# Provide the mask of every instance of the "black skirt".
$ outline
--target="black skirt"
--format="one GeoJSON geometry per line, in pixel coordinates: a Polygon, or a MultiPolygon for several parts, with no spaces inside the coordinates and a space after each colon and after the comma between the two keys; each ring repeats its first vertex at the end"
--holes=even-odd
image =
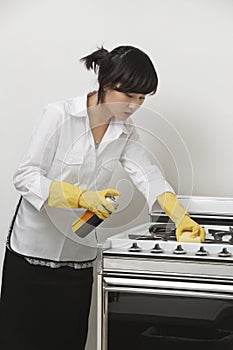
{"type": "Polygon", "coordinates": [[[20,350],[49,350],[68,349],[83,350],[85,347],[88,329],[88,321],[91,299],[93,276],[93,268],[81,269],[76,269],[68,267],[53,268],[29,264],[24,258],[6,249],[3,268],[2,287],[0,303],[0,349],[9,350],[17,349],[20,350]]]}

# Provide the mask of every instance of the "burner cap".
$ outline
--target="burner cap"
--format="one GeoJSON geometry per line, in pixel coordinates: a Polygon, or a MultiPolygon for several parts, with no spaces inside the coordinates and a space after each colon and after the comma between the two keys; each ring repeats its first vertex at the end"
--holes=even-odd
{"type": "Polygon", "coordinates": [[[164,233],[170,234],[173,233],[175,230],[175,225],[173,224],[166,224],[162,223],[164,224],[154,224],[149,227],[149,232],[152,233],[157,233],[155,234],[164,233]]]}

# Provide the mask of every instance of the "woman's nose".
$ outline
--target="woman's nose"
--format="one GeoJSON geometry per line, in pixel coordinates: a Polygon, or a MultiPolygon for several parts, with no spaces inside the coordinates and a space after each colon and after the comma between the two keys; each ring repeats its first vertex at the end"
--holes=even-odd
{"type": "Polygon", "coordinates": [[[140,104],[137,102],[132,102],[128,104],[128,107],[133,111],[134,111],[139,108],[140,104]]]}

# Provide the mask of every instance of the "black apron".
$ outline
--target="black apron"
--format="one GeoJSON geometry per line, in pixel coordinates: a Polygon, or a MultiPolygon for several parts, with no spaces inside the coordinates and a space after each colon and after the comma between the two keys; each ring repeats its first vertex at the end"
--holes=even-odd
{"type": "MultiPolygon", "coordinates": [[[[2,286],[0,304],[0,349],[7,350],[53,350],[57,350],[71,348],[78,350],[84,350],[88,331],[88,318],[90,309],[93,279],[93,268],[79,269],[68,267],[51,268],[46,266],[36,265],[32,265],[23,257],[11,251],[7,248],[5,254],[2,276],[2,286]]],[[[11,225],[10,230],[11,232],[16,214],[11,225]]]]}

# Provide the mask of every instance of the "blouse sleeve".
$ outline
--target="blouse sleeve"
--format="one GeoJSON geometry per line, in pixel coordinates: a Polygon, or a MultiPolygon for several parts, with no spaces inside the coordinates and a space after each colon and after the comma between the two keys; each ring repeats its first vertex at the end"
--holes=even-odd
{"type": "Polygon", "coordinates": [[[53,181],[46,176],[47,172],[51,165],[56,149],[59,137],[59,125],[61,124],[62,116],[62,110],[54,104],[50,104],[45,107],[35,125],[33,131],[27,150],[24,154],[13,177],[13,182],[17,191],[39,211],[40,211],[48,197],[50,184],[53,181]]]}
{"type": "Polygon", "coordinates": [[[162,173],[157,165],[152,164],[146,151],[144,145],[140,142],[138,134],[134,126],[132,131],[124,149],[122,153],[120,161],[122,165],[131,178],[135,185],[139,190],[145,197],[149,207],[149,211],[151,211],[154,204],[156,202],[157,196],[164,192],[170,192],[174,193],[174,189],[170,185],[165,179],[162,174],[162,173]]]}

